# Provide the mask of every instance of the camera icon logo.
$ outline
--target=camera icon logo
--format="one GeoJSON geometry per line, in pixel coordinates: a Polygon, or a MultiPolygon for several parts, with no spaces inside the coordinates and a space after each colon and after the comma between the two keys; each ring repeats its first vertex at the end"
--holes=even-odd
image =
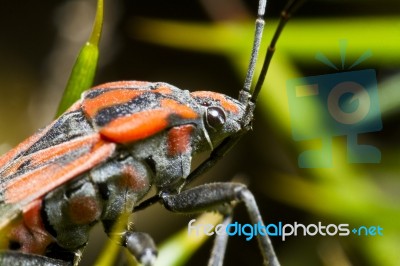
{"type": "Polygon", "coordinates": [[[318,149],[303,151],[298,157],[299,168],[333,167],[332,140],[334,136],[347,136],[347,160],[351,163],[378,163],[382,160],[380,150],[371,145],[358,144],[358,134],[381,131],[382,127],[375,70],[371,69],[366,70],[352,71],[293,79],[287,81],[287,88],[293,139],[297,141],[308,141],[318,139],[322,142],[318,149]],[[306,122],[311,112],[318,112],[319,121],[306,122]],[[316,102],[319,106],[318,110],[310,109],[316,102]],[[323,160],[316,160],[322,156],[323,160]]]}

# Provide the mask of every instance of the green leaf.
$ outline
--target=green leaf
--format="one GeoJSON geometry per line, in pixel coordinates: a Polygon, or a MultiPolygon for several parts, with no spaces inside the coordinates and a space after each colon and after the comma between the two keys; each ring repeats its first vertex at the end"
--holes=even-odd
{"type": "Polygon", "coordinates": [[[64,111],[80,98],[81,93],[92,86],[98,61],[99,51],[98,45],[100,40],[103,22],[103,0],[98,0],[97,5],[97,10],[92,33],[89,39],[82,48],[73,67],[72,71],[57,112],[56,117],[60,116],[64,111]]]}
{"type": "MultiPolygon", "coordinates": [[[[187,260],[195,253],[210,236],[209,236],[204,233],[200,233],[199,235],[193,234],[189,234],[186,227],[179,232],[160,245],[158,258],[157,259],[156,266],[179,266],[186,265],[187,260]]],[[[194,226],[200,224],[211,224],[215,226],[222,221],[222,217],[220,214],[212,213],[205,213],[196,219],[194,226]]]]}

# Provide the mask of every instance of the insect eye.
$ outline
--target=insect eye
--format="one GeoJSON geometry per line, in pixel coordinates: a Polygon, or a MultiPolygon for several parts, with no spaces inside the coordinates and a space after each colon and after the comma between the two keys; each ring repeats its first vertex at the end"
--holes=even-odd
{"type": "Polygon", "coordinates": [[[226,116],[224,110],[218,107],[208,107],[206,113],[205,119],[208,126],[213,129],[215,130],[219,130],[224,124],[226,120],[226,116]]]}

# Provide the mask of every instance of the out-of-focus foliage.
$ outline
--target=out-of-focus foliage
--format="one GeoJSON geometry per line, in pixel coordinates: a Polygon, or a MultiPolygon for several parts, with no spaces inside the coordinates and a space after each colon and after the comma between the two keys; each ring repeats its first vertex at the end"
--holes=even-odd
{"type": "MultiPolygon", "coordinates": [[[[279,201],[307,211],[322,219],[339,223],[348,223],[354,227],[363,225],[370,226],[378,225],[384,228],[384,236],[349,237],[346,242],[361,252],[364,259],[373,265],[397,265],[400,261],[398,250],[400,243],[400,231],[398,223],[400,216],[400,196],[387,191],[379,182],[391,175],[395,175],[400,172],[400,168],[386,170],[385,165],[396,158],[391,159],[387,157],[389,151],[382,149],[384,159],[380,165],[351,165],[346,160],[346,144],[336,140],[333,147],[334,165],[330,168],[312,168],[305,171],[298,171],[297,175],[290,175],[286,173],[278,173],[274,176],[275,186],[271,188],[266,181],[264,192],[279,201]]],[[[400,28],[393,25],[400,25],[400,19],[396,17],[364,17],[366,18],[291,20],[279,42],[277,51],[270,68],[258,105],[261,110],[274,126],[279,135],[290,136],[290,124],[288,102],[286,92],[286,80],[304,75],[296,67],[296,61],[306,65],[317,65],[322,63],[314,59],[317,52],[323,52],[328,58],[340,59],[339,41],[345,39],[348,43],[346,62],[348,67],[367,50],[371,50],[373,55],[365,63],[376,68],[398,68],[400,64],[400,54],[397,49],[400,42],[400,28]]],[[[236,68],[240,75],[244,77],[247,67],[248,53],[251,43],[243,40],[250,40],[252,35],[252,25],[231,23],[209,24],[193,24],[143,19],[134,22],[135,38],[177,48],[225,55],[236,68]]],[[[400,74],[387,81],[379,84],[379,98],[383,117],[400,110],[399,90],[398,90],[400,74]]],[[[316,102],[309,106],[310,110],[302,123],[304,131],[316,129],[323,131],[323,126],[313,124],[318,123],[321,105],[316,102]]],[[[315,149],[315,145],[319,145],[318,140],[304,143],[291,142],[295,150],[315,149]]],[[[267,22],[268,32],[263,39],[268,42],[276,24],[267,22]]],[[[281,262],[290,262],[290,253],[282,251],[281,262]]],[[[400,180],[389,180],[393,186],[400,190],[400,180]]],[[[321,157],[316,159],[325,160],[321,157]]]]}
{"type": "Polygon", "coordinates": [[[65,89],[64,94],[59,105],[56,117],[60,116],[64,111],[80,98],[82,92],[92,87],[98,62],[99,50],[99,43],[101,35],[103,23],[103,0],[98,0],[97,6],[97,10],[92,33],[88,41],[84,45],[79,53],[65,89]]]}

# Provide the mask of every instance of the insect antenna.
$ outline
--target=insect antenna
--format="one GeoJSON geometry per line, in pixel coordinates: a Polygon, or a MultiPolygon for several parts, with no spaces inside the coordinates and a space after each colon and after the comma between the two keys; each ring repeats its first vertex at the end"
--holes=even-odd
{"type": "MultiPolygon", "coordinates": [[[[267,73],[269,68],[270,63],[274,54],[277,42],[285,26],[293,13],[302,5],[305,0],[290,0],[286,5],[280,14],[280,18],[279,23],[271,41],[267,49],[267,50],[261,71],[258,77],[256,85],[251,97],[250,101],[254,103],[256,102],[260,91],[264,82],[267,73]]],[[[247,83],[245,83],[243,90],[246,90],[247,83]]]]}
{"type": "Polygon", "coordinates": [[[249,66],[246,76],[246,78],[243,89],[239,92],[239,101],[243,103],[247,108],[243,123],[244,129],[236,134],[226,138],[212,151],[208,159],[207,159],[191,172],[179,189],[180,190],[194,179],[202,174],[212,167],[240,140],[241,136],[251,128],[251,123],[255,107],[255,103],[263,83],[274,52],[277,41],[283,29],[293,12],[299,7],[303,0],[290,0],[281,13],[280,21],[277,29],[271,41],[266,54],[261,73],[260,74],[255,88],[252,94],[250,92],[256,64],[264,26],[264,17],[267,1],[265,0],[259,0],[258,15],[256,22],[254,42],[249,66]]]}
{"type": "Polygon", "coordinates": [[[243,88],[240,92],[239,97],[239,101],[246,104],[250,96],[250,92],[254,74],[255,69],[258,57],[259,50],[261,43],[265,22],[264,17],[266,8],[267,0],[260,0],[259,3],[255,28],[255,32],[253,44],[250,61],[245,80],[243,88]]]}

